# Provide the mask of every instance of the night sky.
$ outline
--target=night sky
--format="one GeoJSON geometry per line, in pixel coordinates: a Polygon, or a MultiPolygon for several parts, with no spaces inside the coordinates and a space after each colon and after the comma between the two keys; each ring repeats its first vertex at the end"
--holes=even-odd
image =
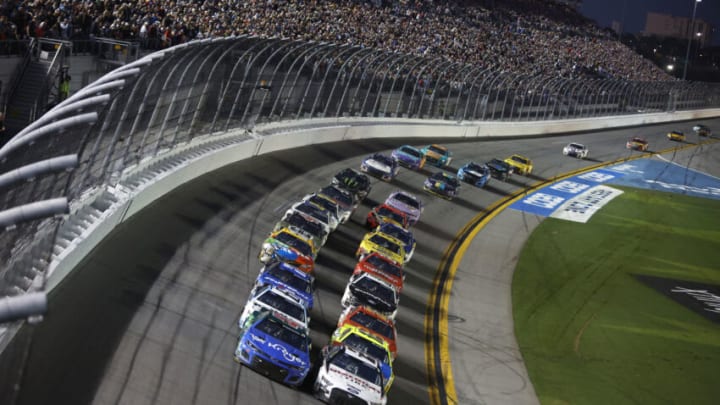
{"type": "MultiPolygon", "coordinates": [[[[623,8],[624,10],[624,32],[638,33],[644,29],[647,12],[655,12],[691,18],[695,0],[584,0],[580,11],[586,16],[594,20],[602,27],[610,27],[613,21],[623,21],[623,8]]],[[[713,45],[720,45],[720,0],[704,0],[697,5],[696,19],[701,19],[714,26],[713,39],[713,45]]]]}

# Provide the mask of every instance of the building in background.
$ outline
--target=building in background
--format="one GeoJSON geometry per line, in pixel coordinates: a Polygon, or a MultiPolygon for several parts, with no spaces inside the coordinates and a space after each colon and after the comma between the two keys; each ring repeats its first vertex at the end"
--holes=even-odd
{"type": "Polygon", "coordinates": [[[713,29],[712,25],[701,19],[696,18],[694,22],[694,27],[690,27],[691,19],[687,17],[680,17],[654,12],[649,12],[646,17],[646,21],[645,28],[641,35],[649,36],[653,35],[687,40],[692,32],[694,42],[698,41],[700,49],[712,43],[712,37],[713,29]]]}

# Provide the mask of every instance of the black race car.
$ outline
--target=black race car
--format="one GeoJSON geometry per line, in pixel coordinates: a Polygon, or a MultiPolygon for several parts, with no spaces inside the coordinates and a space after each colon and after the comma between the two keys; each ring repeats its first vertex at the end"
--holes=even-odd
{"type": "Polygon", "coordinates": [[[486,163],[486,165],[490,170],[491,176],[500,180],[505,181],[508,179],[513,172],[512,166],[502,160],[494,158],[486,163]]]}
{"type": "Polygon", "coordinates": [[[372,187],[368,176],[352,168],[346,168],[337,173],[332,180],[332,184],[340,188],[348,191],[354,195],[357,201],[362,201],[369,193],[372,187]]]}

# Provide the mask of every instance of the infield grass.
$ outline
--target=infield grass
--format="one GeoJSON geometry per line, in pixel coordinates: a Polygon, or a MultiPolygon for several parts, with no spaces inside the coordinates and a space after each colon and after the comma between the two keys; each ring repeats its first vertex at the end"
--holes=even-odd
{"type": "Polygon", "coordinates": [[[537,395],[543,404],[720,404],[720,324],[708,320],[635,279],[632,274],[646,275],[720,285],[720,201],[631,188],[616,187],[625,191],[583,224],[548,218],[533,232],[522,252],[514,275],[512,295],[516,336],[537,395]]]}

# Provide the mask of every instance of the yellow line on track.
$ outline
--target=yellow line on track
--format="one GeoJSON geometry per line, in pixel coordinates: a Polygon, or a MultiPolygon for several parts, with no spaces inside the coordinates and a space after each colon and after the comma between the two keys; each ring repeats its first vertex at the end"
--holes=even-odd
{"type": "Polygon", "coordinates": [[[623,158],[610,162],[605,162],[569,172],[550,179],[538,182],[495,202],[472,218],[455,237],[445,252],[436,273],[429,296],[424,323],[425,337],[425,352],[429,395],[431,405],[459,404],[453,378],[448,338],[448,312],[453,280],[465,253],[475,237],[488,223],[511,204],[533,192],[570,177],[619,163],[687,149],[707,144],[718,142],[718,138],[693,144],[672,147],[656,152],[647,152],[623,158]]]}

